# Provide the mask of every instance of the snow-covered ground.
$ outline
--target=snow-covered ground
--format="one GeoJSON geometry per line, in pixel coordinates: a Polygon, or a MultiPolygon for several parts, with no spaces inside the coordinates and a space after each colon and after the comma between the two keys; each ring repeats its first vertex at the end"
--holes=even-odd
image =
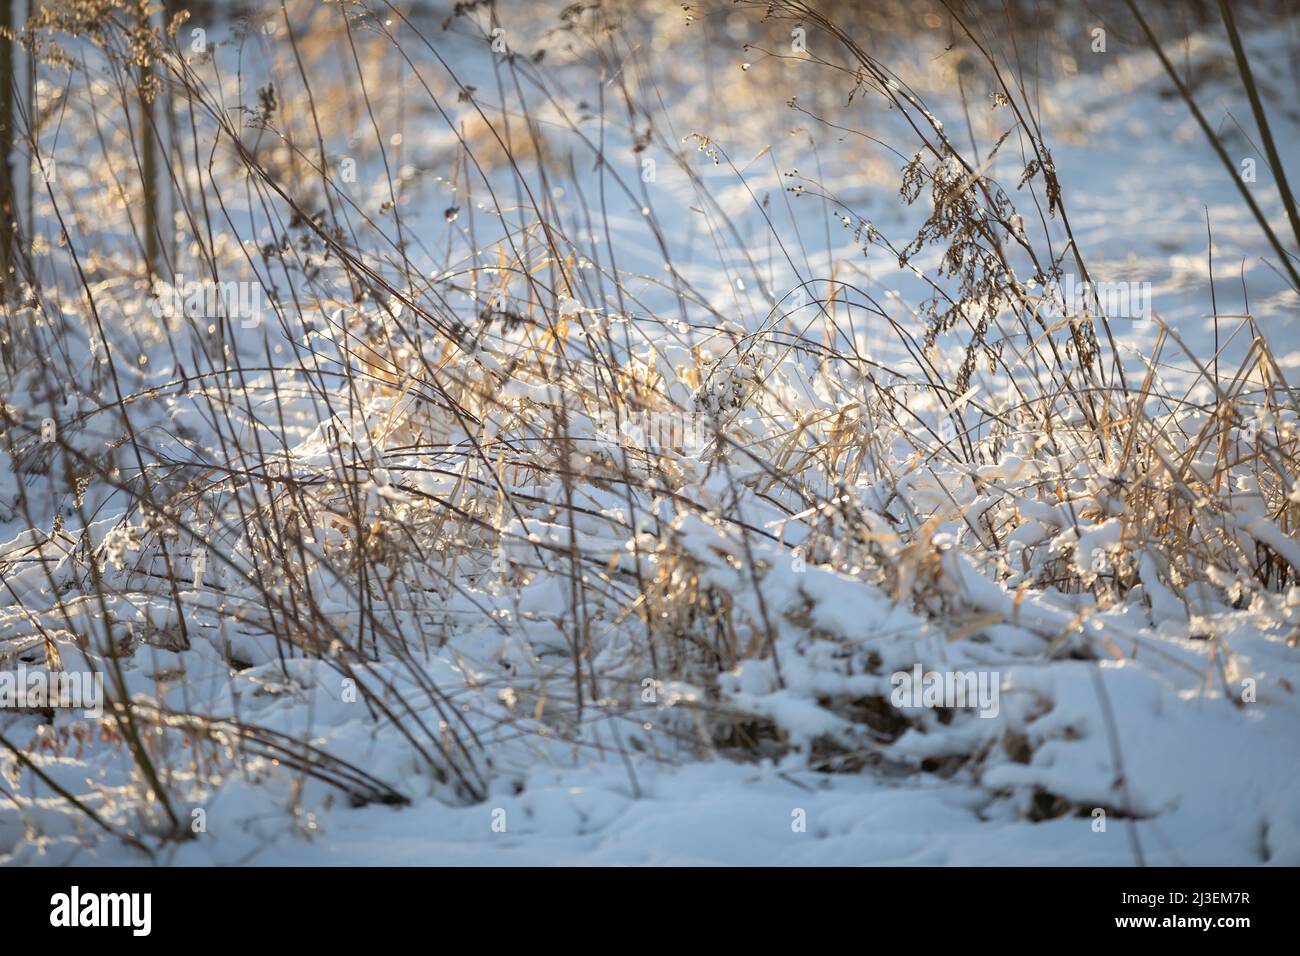
{"type": "MultiPolygon", "coordinates": [[[[1202,574],[1133,535],[1134,470],[1089,471],[1087,455],[1028,420],[978,460],[947,465],[906,446],[907,432],[944,434],[940,407],[919,388],[926,365],[948,381],[961,374],[966,326],[915,349],[946,245],[925,244],[903,265],[875,237],[902,249],[934,209],[929,188],[910,206],[899,197],[901,170],[917,150],[900,111],[818,67],[833,41],[752,10],[651,5],[594,44],[556,4],[500,9],[500,38],[528,64],[510,72],[484,18],[396,24],[390,11],[352,23],[363,55],[352,59],[334,6],[292,6],[334,170],[330,210],[294,156],[316,157],[298,72],[272,10],[243,38],[214,23],[193,69],[232,85],[212,94],[229,108],[273,77],[277,107],[255,121],[232,109],[245,149],[326,223],[342,218],[368,266],[411,298],[353,303],[351,280],[227,144],[177,176],[214,205],[223,280],[258,279],[276,293],[220,330],[159,311],[141,274],[124,203],[107,188],[93,108],[125,165],[131,135],[82,85],[42,73],[40,89],[70,117],[41,129],[59,176],[34,213],[47,236],[45,310],[68,319],[61,332],[31,309],[26,344],[58,357],[58,386],[35,362],[8,375],[5,399],[34,437],[49,417],[61,436],[44,471],[31,467],[35,438],[0,452],[0,666],[105,673],[108,698],[135,701],[136,721],[0,710],[0,860],[13,864],[615,864],[1294,865],[1300,862],[1300,701],[1295,692],[1300,585],[1261,585],[1248,571],[1263,545],[1299,570],[1300,541],[1245,477],[1224,489],[1223,539],[1248,557],[1202,574]],[[727,418],[728,452],[691,447],[626,484],[619,425],[577,397],[602,394],[604,361],[620,363],[618,386],[727,418]],[[899,706],[895,678],[915,669],[991,679],[982,710],[899,706]],[[476,321],[496,268],[510,304],[535,318],[453,345],[435,321],[476,321]],[[905,393],[914,419],[897,435],[871,405],[889,387],[905,393]],[[258,248],[288,234],[323,273],[281,264],[258,248]],[[562,407],[567,439],[589,441],[589,453],[567,452],[536,410],[562,407]],[[57,241],[55,210],[75,216],[70,255],[57,241]],[[983,515],[1004,539],[999,557],[981,549],[983,515]],[[163,518],[140,506],[152,496],[185,503],[163,518]],[[478,414],[473,425],[448,413],[450,392],[478,414]],[[103,314],[88,316],[78,266],[103,314]],[[497,134],[523,159],[514,177],[497,134]],[[156,490],[142,494],[137,446],[156,490]],[[817,309],[835,287],[836,324],[817,309]],[[1053,587],[1058,572],[1096,587],[1053,587]],[[530,218],[541,207],[559,238],[530,218]]],[[[1129,384],[1154,374],[1147,414],[1188,438],[1207,422],[1214,392],[1194,366],[1218,359],[1228,380],[1248,356],[1247,308],[1270,342],[1278,379],[1300,373],[1300,304],[1232,183],[1153,54],[1110,37],[1101,53],[1083,22],[1044,49],[1023,97],[1036,108],[1077,244],[1096,280],[1147,284],[1157,321],[1112,323],[1129,384]]],[[[978,72],[955,68],[948,25],[885,36],[879,56],[960,146],[981,156],[1014,124],[978,72]]],[[[1254,173],[1251,189],[1279,237],[1290,232],[1220,29],[1208,28],[1176,46],[1205,114],[1254,173]]],[[[1284,161],[1300,143],[1294,104],[1296,23],[1247,36],[1284,161]]],[[[1054,260],[1067,248],[1041,179],[1015,189],[1034,144],[1014,133],[988,165],[1054,260]]],[[[971,375],[983,442],[1014,412],[1010,381],[980,364],[971,375]]],[[[1294,477],[1295,418],[1280,410],[1251,433],[1280,429],[1272,450],[1294,477]]],[[[179,211],[176,272],[205,274],[179,211]]],[[[1007,322],[1005,360],[1037,345],[1007,322]]],[[[1203,455],[1189,452],[1186,481],[1212,483],[1203,455]]],[[[1029,360],[1014,370],[1045,390],[1052,376],[1029,360]]]]}

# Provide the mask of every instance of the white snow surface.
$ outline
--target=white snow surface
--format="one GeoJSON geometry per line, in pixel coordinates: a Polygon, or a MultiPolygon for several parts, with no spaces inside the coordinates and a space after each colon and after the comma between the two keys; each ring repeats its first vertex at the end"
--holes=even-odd
{"type": "MultiPolygon", "coordinates": [[[[237,606],[247,554],[211,555],[201,589],[182,587],[190,648],[143,640],[123,663],[125,691],[141,703],[248,722],[324,749],[401,794],[408,804],[354,806],[335,788],[263,758],[234,771],[219,758],[241,747],[234,733],[219,740],[211,765],[170,780],[183,826],[201,810],[203,833],[181,842],[147,838],[152,857],[99,830],[52,789],[51,781],[82,797],[114,828],[146,833],[159,808],[140,804],[140,781],[121,745],[93,740],[75,714],[59,714],[52,726],[33,715],[0,712],[0,734],[33,750],[43,781],[0,748],[0,861],[7,864],[220,865],[1300,865],[1300,700],[1296,693],[1300,592],[1256,594],[1239,608],[1209,598],[1191,609],[1165,589],[1154,561],[1142,565],[1142,598],[1105,610],[1048,589],[1019,593],[954,548],[944,555],[943,578],[958,615],[945,623],[900,605],[885,588],[846,571],[792,567],[785,549],[765,539],[748,542],[766,568],[761,587],[778,654],[748,657],[718,678],[716,704],[780,727],[788,750],[750,758],[697,740],[702,688],[662,681],[649,702],[627,649],[638,641],[636,621],[597,621],[596,665],[627,680],[632,696],[591,702],[576,741],[547,730],[546,693],[527,694],[512,682],[530,677],[562,697],[571,595],[560,575],[541,575],[511,595],[473,578],[385,623],[404,635],[438,622],[447,640],[411,646],[408,660],[380,659],[363,672],[368,684],[401,690],[431,727],[448,718],[482,740],[467,771],[485,791],[473,801],[430,770],[410,742],[339,693],[343,677],[333,658],[284,660],[270,635],[213,612],[215,599],[237,606]],[[845,702],[889,696],[893,671],[982,670],[997,676],[998,715],[918,713],[894,740],[849,717],[845,702]],[[863,759],[832,773],[812,768],[823,740],[863,759]]],[[[1044,122],[1079,242],[1092,260],[1155,279],[1154,300],[1195,351],[1212,341],[1204,244],[1206,207],[1213,223],[1221,313],[1240,307],[1243,281],[1287,373],[1300,367],[1300,309],[1260,258],[1268,252],[1216,159],[1148,53],[1116,49],[1106,69],[1044,83],[1042,102],[1083,104],[1044,122]]],[[[5,666],[41,666],[39,628],[54,630],[64,669],[77,669],[77,632],[92,637],[176,633],[176,603],[133,564],[105,572],[121,590],[104,611],[91,594],[59,594],[74,616],[59,611],[53,589],[74,580],[71,556],[47,572],[21,555],[64,548],[49,528],[62,500],[35,500],[35,525],[12,508],[20,476],[0,467],[0,555],[5,561],[0,630],[5,666]]],[[[745,236],[764,236],[751,189],[771,192],[773,215],[786,215],[780,171],[814,165],[787,129],[808,117],[783,112],[751,127],[719,117],[717,140],[753,183],[745,187],[729,167],[691,159],[745,236]],[[745,164],[773,142],[773,158],[745,164]]],[[[700,291],[747,329],[763,323],[768,306],[703,246],[691,184],[660,156],[653,211],[683,254],[674,260],[700,291]]],[[[263,428],[269,446],[285,449],[285,469],[301,477],[327,472],[340,429],[365,453],[373,434],[342,417],[332,421],[307,392],[281,397],[302,419],[286,430],[263,428]]],[[[200,403],[177,396],[141,401],[132,412],[135,428],[155,434],[153,448],[192,458],[213,438],[200,403]]],[[[701,578],[742,600],[755,589],[748,573],[716,555],[739,549],[737,533],[695,516],[673,525],[683,547],[699,557],[701,578]]],[[[855,182],[854,143],[827,137],[819,157],[828,181],[908,237],[894,182],[855,182]]],[[[609,570],[633,566],[624,532],[599,516],[626,508],[622,495],[591,486],[580,497],[591,518],[573,523],[585,547],[610,555],[609,570]]],[[[664,276],[636,209],[621,201],[612,226],[627,241],[621,268],[664,276]]],[[[426,473],[398,488],[372,483],[365,506],[376,514],[428,495],[450,495],[456,476],[426,473]]],[[[709,125],[717,90],[685,82],[664,118],[680,137],[709,125]]],[[[426,183],[410,195],[410,223],[438,245],[451,229],[443,186],[426,183]]],[[[920,287],[908,269],[857,254],[863,284],[911,301],[920,287]]],[[[319,570],[320,612],[356,639],[356,595],[319,570]]],[[[91,540],[108,544],[122,520],[140,525],[106,489],[90,490],[91,540]]],[[[571,529],[533,514],[513,527],[508,559],[526,561],[528,534],[564,547],[571,529]]],[[[1026,547],[1073,531],[1061,511],[1027,502],[1032,519],[1016,533],[1026,547]]],[[[726,83],[763,82],[737,41],[707,46],[726,83]]],[[[402,160],[416,163],[449,141],[445,125],[407,128],[402,160]]],[[[1080,533],[1074,562],[1118,544],[1118,522],[1101,517],[1080,533]]],[[[313,337],[271,326],[240,344],[248,360],[313,337]]],[[[1241,533],[1292,555],[1297,543],[1261,516],[1241,511],[1241,533]]],[[[1200,91],[1207,114],[1250,115],[1242,96],[1226,82],[1200,91]]],[[[555,383],[514,379],[499,391],[502,402],[556,402],[555,383]]],[[[156,341],[133,389],[172,378],[170,352],[156,341]]],[[[906,490],[915,504],[948,507],[945,492],[918,470],[906,490]]],[[[815,243],[799,267],[824,276],[828,257],[855,258],[849,232],[830,256],[815,243]]],[[[566,103],[600,82],[579,62],[563,64],[566,103]]],[[[803,196],[788,221],[820,236],[824,207],[803,196]]],[[[469,76],[488,76],[489,51],[447,44],[469,76]]],[[[1037,465],[1009,453],[985,477],[1010,480],[1037,465]]],[[[1122,336],[1137,369],[1155,331],[1138,327],[1122,336]]],[[[743,514],[769,531],[783,514],[750,498],[743,514]]],[[[698,487],[698,501],[724,503],[727,483],[714,474],[698,487]]],[[[1283,46],[1252,36],[1261,61],[1282,70],[1283,46]]],[[[1284,157],[1297,155],[1297,123],[1279,118],[1284,157]]],[[[931,105],[957,127],[959,103],[937,91],[931,105]]],[[[673,55],[641,64],[671,88],[673,55]]],[[[970,484],[948,488],[964,508],[981,506],[970,484]]],[[[250,371],[248,388],[266,398],[271,378],[250,371]]],[[[937,37],[912,52],[919,64],[944,46],[937,37]]],[[[764,269],[786,268],[763,240],[764,269]]],[[[864,487],[853,494],[868,511],[881,503],[864,487]]],[[[663,289],[645,282],[646,303],[665,302],[663,289]]],[[[328,333],[316,332],[317,355],[336,345],[328,333]]],[[[1218,39],[1196,37],[1196,51],[1219,50],[1218,39]]],[[[91,414],[83,440],[115,439],[98,433],[91,414]]],[[[358,178],[382,184],[371,159],[358,178]]],[[[557,311],[573,320],[581,306],[572,298],[557,311]]],[[[671,369],[673,343],[652,360],[671,369]]],[[[329,527],[307,549],[329,548],[329,527]]],[[[392,409],[377,399],[366,421],[392,409]]],[[[1264,199],[1280,233],[1286,219],[1264,199]]],[[[867,343],[883,359],[893,345],[867,343]]],[[[791,523],[787,543],[807,532],[791,523]]],[[[247,432],[235,444],[252,455],[247,432]]]]}

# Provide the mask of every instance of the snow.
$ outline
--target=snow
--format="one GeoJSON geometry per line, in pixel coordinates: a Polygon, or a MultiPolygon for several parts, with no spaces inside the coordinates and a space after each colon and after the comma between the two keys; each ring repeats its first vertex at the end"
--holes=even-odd
{"type": "MultiPolygon", "coordinates": [[[[5,400],[39,423],[47,408],[78,450],[116,455],[76,508],[67,489],[0,449],[0,664],[102,670],[108,697],[160,716],[150,746],[175,806],[160,807],[111,721],[0,711],[0,734],[34,756],[36,775],[0,744],[0,861],[6,864],[351,865],[1300,865],[1300,702],[1294,690],[1300,590],[1241,589],[1239,568],[1209,568],[1214,588],[1124,534],[1135,522],[1120,491],[1144,476],[1063,471],[1061,435],[1015,433],[997,461],[936,466],[928,431],[998,399],[978,382],[949,406],[917,394],[903,478],[892,484],[865,468],[849,487],[781,488],[761,429],[779,421],[786,461],[808,454],[816,436],[845,439],[832,474],[872,455],[864,379],[827,382],[815,356],[765,351],[757,330],[797,329],[844,352],[915,373],[918,356],[870,321],[853,343],[809,307],[777,306],[804,279],[858,281],[910,330],[943,250],[926,245],[905,266],[862,239],[877,229],[909,239],[926,212],[898,202],[899,157],[857,159],[858,143],[829,134],[815,155],[788,127],[809,117],[753,105],[797,91],[742,44],[747,29],[721,17],[726,43],[699,39],[672,3],[627,25],[668,55],[629,59],[630,84],[672,91],[654,110],[687,159],[655,147],[657,179],[609,201],[608,217],[630,301],[571,285],[548,289],[549,319],[616,341],[628,376],[664,380],[664,393],[726,434],[729,457],[693,448],[626,488],[616,467],[633,444],[575,398],[589,367],[518,370],[518,332],[495,332],[455,350],[425,328],[414,342],[364,337],[406,307],[394,302],[309,310],[312,328],[270,309],[206,365],[163,335],[128,331],[150,313],[146,296],[120,290],[113,351],[142,357],[124,375],[133,430],[147,438],[150,474],[181,463],[172,484],[214,480],[191,529],[170,531],[119,491],[140,472],[121,433],[95,332],[61,338],[64,360],[80,372],[56,397],[26,371],[7,381],[5,400]],[[912,668],[994,679],[995,711],[873,709],[912,668]],[[280,552],[251,550],[239,521],[268,509],[257,469],[305,488],[295,539],[280,552]],[[1050,586],[1052,561],[1094,580],[1131,568],[1136,585],[1115,604],[1050,586]],[[436,415],[439,393],[476,382],[498,403],[473,424],[436,415]],[[579,476],[573,487],[495,456],[508,442],[533,443],[538,461],[579,476]],[[239,362],[245,399],[218,422],[207,389],[239,362]],[[143,834],[152,858],[73,811],[50,784],[79,795],[114,831],[143,834]],[[573,453],[523,419],[531,408],[563,409],[573,453]],[[297,561],[302,581],[267,598],[250,582],[297,561]],[[715,629],[683,595],[730,601],[730,630],[715,629]],[[1015,509],[1001,567],[974,548],[1015,509]],[[817,164],[832,202],[782,191],[817,164]],[[683,635],[676,645],[646,634],[640,599],[683,635]],[[363,597],[356,560],[390,588],[385,602],[363,597]],[[375,553],[358,557],[353,525],[373,530],[375,553]],[[361,462],[370,474],[344,495],[340,476],[361,462]],[[635,317],[681,310],[681,324],[650,325],[635,317]],[[356,341],[366,341],[365,386],[355,385],[356,341]],[[300,753],[319,761],[321,777],[297,772],[300,753]],[[760,422],[761,387],[782,395],[760,422]],[[570,546],[587,557],[572,588],[570,546]],[[708,380],[684,374],[707,351],[708,380]],[[87,584],[89,554],[108,590],[87,584]],[[631,576],[653,582],[638,600],[631,576]],[[310,613],[288,611],[310,593],[310,613]]],[[[1207,316],[1211,274],[1223,314],[1250,308],[1287,370],[1300,363],[1297,298],[1259,258],[1270,252],[1150,54],[1117,48],[1104,68],[1045,80],[1037,96],[1078,242],[1101,280],[1152,279],[1149,302],[1188,347],[1157,364],[1164,395],[1194,390],[1218,334],[1207,316]],[[1214,231],[1214,269],[1204,256],[1207,213],[1214,231]]],[[[461,148],[445,123],[423,115],[401,130],[405,229],[457,253],[417,264],[430,277],[477,265],[465,226],[484,250],[516,225],[483,209],[431,172],[461,148]]],[[[608,83],[596,64],[575,53],[543,61],[556,102],[536,104],[559,220],[586,252],[574,195],[612,186],[577,148],[565,114],[608,83]],[[571,147],[584,162],[575,184],[557,158],[571,147]]],[[[1260,543],[1300,570],[1300,542],[1267,513],[1259,487],[1230,487],[1222,534],[1249,556],[1260,543]]],[[[900,49],[904,89],[922,89],[937,128],[958,129],[960,101],[925,71],[945,47],[937,35],[900,49]]],[[[486,101],[496,87],[491,49],[436,30],[435,45],[486,101]]],[[[357,204],[369,211],[390,200],[380,162],[357,147],[357,204]]],[[[1118,331],[1130,375],[1155,361],[1151,322],[1118,331]]],[[[75,241],[100,252],[95,288],[115,289],[109,221],[75,241]]],[[[1230,82],[1203,88],[1206,113],[1249,114],[1230,82]]],[[[267,226],[255,202],[238,202],[224,244],[267,226]]],[[[446,317],[477,315],[487,291],[446,288],[446,317]]],[[[510,35],[540,36],[559,11],[538,3],[510,35]]],[[[1194,480],[1212,481],[1216,460],[1166,448],[1194,480]]],[[[1259,34],[1251,47],[1280,72],[1286,44],[1259,34]]],[[[960,365],[962,350],[941,339],[931,360],[946,373],[960,365]]],[[[1187,55],[1220,56],[1227,42],[1198,34],[1187,55]]],[[[1278,116],[1284,156],[1300,142],[1300,123],[1278,116]]],[[[1254,429],[1266,454],[1275,428],[1295,427],[1281,414],[1254,429]]],[[[798,90],[802,102],[844,109],[839,97],[798,90]]],[[[507,168],[489,163],[493,183],[517,199],[507,168]]],[[[1005,128],[998,111],[976,119],[982,135],[1005,128]]],[[[1260,199],[1281,234],[1287,223],[1271,194],[1260,199]]],[[[62,188],[90,190],[71,162],[62,188]]],[[[548,279],[548,251],[535,244],[537,276],[548,279]]],[[[414,43],[407,47],[433,74],[437,61],[414,43]]],[[[1010,193],[1024,166],[998,170],[1010,193]]]]}

